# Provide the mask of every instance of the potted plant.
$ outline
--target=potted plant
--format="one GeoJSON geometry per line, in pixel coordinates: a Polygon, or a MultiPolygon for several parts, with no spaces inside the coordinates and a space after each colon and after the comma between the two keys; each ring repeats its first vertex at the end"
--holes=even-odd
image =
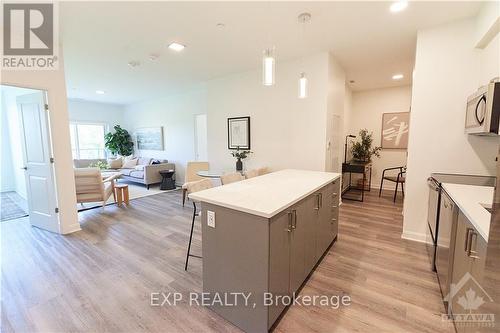
{"type": "Polygon", "coordinates": [[[124,156],[130,156],[133,152],[133,143],[130,135],[127,130],[121,128],[120,125],[115,125],[114,128],[115,132],[113,133],[110,132],[105,135],[105,147],[114,155],[118,154],[124,156]]]}
{"type": "Polygon", "coordinates": [[[380,157],[380,153],[381,147],[372,147],[373,139],[372,137],[373,133],[368,133],[368,129],[362,129],[359,133],[360,141],[353,142],[353,144],[351,148],[351,152],[354,160],[364,162],[370,161],[372,156],[380,157]]]}
{"type": "Polygon", "coordinates": [[[248,155],[252,153],[250,150],[241,150],[239,149],[241,148],[237,147],[236,151],[231,151],[231,155],[236,158],[237,158],[236,165],[236,170],[238,171],[242,171],[243,169],[243,165],[242,160],[248,157],[248,155]]]}

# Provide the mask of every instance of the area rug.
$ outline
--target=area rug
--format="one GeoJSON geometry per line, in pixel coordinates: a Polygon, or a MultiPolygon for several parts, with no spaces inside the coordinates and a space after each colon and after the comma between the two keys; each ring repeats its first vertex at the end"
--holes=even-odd
{"type": "Polygon", "coordinates": [[[18,195],[14,192],[0,192],[1,221],[5,221],[19,218],[23,217],[28,216],[27,211],[23,209],[23,207],[15,202],[15,195],[18,195]]]}
{"type": "MultiPolygon", "coordinates": [[[[144,185],[124,180],[119,180],[118,183],[123,184],[128,184],[129,188],[129,199],[131,200],[152,195],[178,190],[178,188],[171,190],[159,190],[160,184],[151,185],[149,189],[144,185]]],[[[100,207],[102,207],[102,202],[94,202],[92,203],[84,203],[83,205],[77,204],[78,211],[83,211],[100,207]]],[[[107,201],[106,206],[115,204],[112,194],[107,201]]]]}

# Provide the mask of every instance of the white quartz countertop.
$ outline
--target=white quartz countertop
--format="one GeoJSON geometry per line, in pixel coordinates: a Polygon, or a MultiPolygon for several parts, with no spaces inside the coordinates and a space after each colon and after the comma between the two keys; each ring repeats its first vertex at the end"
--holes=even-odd
{"type": "Polygon", "coordinates": [[[301,200],[336,179],[340,179],[340,174],[334,173],[302,170],[286,169],[241,181],[193,193],[188,196],[192,199],[216,205],[263,217],[270,218],[301,200]]]}
{"type": "Polygon", "coordinates": [[[459,208],[474,226],[482,237],[488,242],[491,215],[484,207],[484,205],[490,208],[493,202],[494,191],[494,187],[443,183],[442,186],[446,192],[457,205],[459,208]]]}

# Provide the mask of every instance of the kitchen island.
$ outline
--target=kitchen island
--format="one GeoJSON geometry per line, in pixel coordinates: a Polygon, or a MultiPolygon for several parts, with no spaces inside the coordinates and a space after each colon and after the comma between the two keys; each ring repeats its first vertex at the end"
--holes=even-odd
{"type": "Polygon", "coordinates": [[[202,202],[203,293],[211,298],[210,308],[223,317],[247,332],[267,332],[273,325],[286,307],[286,302],[276,300],[283,296],[290,296],[299,290],[301,286],[337,237],[338,227],[338,210],[340,190],[340,174],[323,172],[288,169],[230,184],[190,194],[191,199],[202,202]],[[216,300],[229,297],[233,300],[224,304],[216,300]],[[236,295],[242,295],[238,300],[233,299],[236,295]]]}

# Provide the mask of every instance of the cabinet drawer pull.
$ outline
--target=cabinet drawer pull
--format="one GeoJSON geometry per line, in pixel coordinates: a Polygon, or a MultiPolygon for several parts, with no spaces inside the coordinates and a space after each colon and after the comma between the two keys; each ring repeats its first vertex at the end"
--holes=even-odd
{"type": "Polygon", "coordinates": [[[332,197],[335,197],[339,194],[335,192],[333,194],[332,192],[332,197]]]}
{"type": "Polygon", "coordinates": [[[338,205],[332,205],[331,208],[338,208],[338,205]]]}
{"type": "Polygon", "coordinates": [[[337,219],[336,218],[332,218],[331,220],[331,224],[335,224],[333,223],[337,221],[337,219]]]}

